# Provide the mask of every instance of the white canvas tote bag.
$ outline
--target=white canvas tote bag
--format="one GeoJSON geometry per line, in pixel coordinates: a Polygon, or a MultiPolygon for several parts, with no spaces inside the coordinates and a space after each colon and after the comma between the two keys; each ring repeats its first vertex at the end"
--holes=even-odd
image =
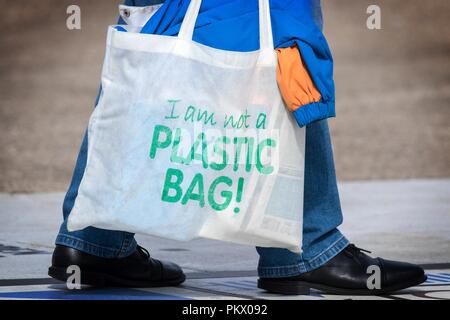
{"type": "Polygon", "coordinates": [[[100,228],[146,234],[179,240],[186,240],[202,237],[258,246],[286,248],[296,252],[300,252],[302,233],[305,130],[299,127],[284,106],[276,81],[276,54],[274,50],[268,0],[259,0],[260,24],[260,50],[252,52],[238,52],[215,49],[192,41],[195,24],[201,4],[201,0],[192,0],[190,4],[178,36],[174,37],[138,33],[140,22],[123,33],[112,26],[108,30],[106,54],[102,74],[102,94],[89,122],[87,164],[74,207],[68,219],[68,227],[71,231],[93,226],[100,228]]]}

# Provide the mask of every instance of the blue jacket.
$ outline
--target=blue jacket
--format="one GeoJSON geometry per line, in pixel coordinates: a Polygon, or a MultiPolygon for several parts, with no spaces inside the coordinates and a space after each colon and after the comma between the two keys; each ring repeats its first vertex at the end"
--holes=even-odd
{"type": "MultiPolygon", "coordinates": [[[[313,20],[313,8],[310,0],[270,0],[271,17],[275,48],[285,48],[297,45],[303,60],[316,87],[321,95],[321,101],[298,109],[293,114],[301,127],[315,121],[335,116],[335,92],[333,76],[333,59],[325,37],[313,20]]],[[[194,33],[193,40],[208,46],[224,50],[239,51],[253,51],[259,49],[259,29],[258,0],[203,0],[194,33]]],[[[142,29],[142,33],[158,34],[172,36],[177,35],[182,21],[187,10],[190,0],[167,0],[142,29]]],[[[157,0],[126,0],[127,5],[143,6],[161,3],[157,0]]]]}

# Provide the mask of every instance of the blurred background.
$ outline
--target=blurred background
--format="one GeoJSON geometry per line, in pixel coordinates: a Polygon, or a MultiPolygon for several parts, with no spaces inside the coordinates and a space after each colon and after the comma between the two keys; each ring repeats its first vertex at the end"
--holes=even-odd
{"type": "MultiPolygon", "coordinates": [[[[337,118],[329,120],[333,138],[338,180],[433,178],[450,177],[450,0],[418,0],[338,0],[323,0],[325,32],[335,60],[335,77],[337,92],[337,118]],[[381,7],[381,30],[369,30],[366,26],[366,9],[372,3],[381,7]]],[[[0,0],[1,8],[8,8],[0,21],[0,192],[39,192],[62,191],[67,188],[85,128],[95,100],[99,82],[105,43],[106,27],[116,21],[118,0],[24,0],[14,1],[0,0]],[[70,31],[66,27],[66,10],[69,4],[78,4],[82,11],[81,30],[70,31]]]]}
{"type": "MultiPolygon", "coordinates": [[[[322,0],[326,35],[335,60],[336,103],[337,117],[329,120],[333,141],[339,186],[345,219],[341,229],[352,242],[385,258],[421,263],[430,272],[439,273],[437,278],[449,277],[446,298],[450,296],[450,128],[450,0],[322,0]],[[369,30],[366,25],[368,6],[374,4],[381,8],[381,30],[369,30]]],[[[3,285],[12,279],[32,278],[48,284],[47,269],[62,216],[61,207],[65,191],[70,181],[77,154],[97,94],[104,53],[107,26],[117,21],[119,0],[0,0],[3,13],[0,23],[0,296],[3,285]],[[66,26],[66,8],[73,3],[81,8],[81,30],[68,30],[66,26]]],[[[216,272],[221,276],[254,275],[258,257],[253,247],[200,239],[185,243],[138,235],[140,244],[152,250],[156,257],[177,262],[189,275],[216,272]]]]}

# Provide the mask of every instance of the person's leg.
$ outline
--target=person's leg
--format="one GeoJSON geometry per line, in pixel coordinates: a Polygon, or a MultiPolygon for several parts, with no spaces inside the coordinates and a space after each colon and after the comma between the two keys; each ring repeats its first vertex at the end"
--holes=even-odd
{"type": "MultiPolygon", "coordinates": [[[[67,230],[67,219],[74,205],[86,166],[88,147],[88,138],[86,133],[80,150],[69,189],[66,194],[63,205],[63,221],[56,239],[56,246],[52,256],[52,263],[49,269],[48,274],[55,279],[66,282],[69,277],[67,270],[68,266],[76,265],[81,269],[80,279],[82,284],[98,286],[144,287],[177,286],[185,280],[185,276],[181,268],[174,263],[157,260],[151,257],[147,250],[137,245],[133,234],[126,232],[105,230],[90,227],[72,233],[67,230]]],[[[164,2],[160,0],[126,0],[124,4],[137,6],[158,4],[164,2]]],[[[119,24],[125,23],[119,19],[119,24]]]]}
{"type": "MultiPolygon", "coordinates": [[[[323,120],[306,126],[305,173],[304,184],[303,242],[301,254],[296,254],[285,249],[269,248],[256,248],[260,256],[258,271],[260,277],[288,277],[311,271],[323,265],[343,250],[350,242],[341,234],[337,228],[342,222],[342,214],[337,186],[331,140],[327,120],[323,120]]],[[[323,24],[320,0],[311,0],[311,14],[317,26],[322,30],[323,24]]]]}
{"type": "Polygon", "coordinates": [[[176,286],[185,281],[185,276],[181,268],[173,263],[154,259],[149,255],[148,251],[137,245],[133,234],[126,232],[105,230],[90,227],[72,233],[67,230],[67,219],[73,206],[78,193],[78,189],[86,167],[88,140],[85,134],[74,171],[72,180],[63,203],[63,215],[64,219],[56,239],[56,246],[52,256],[52,264],[49,269],[48,273],[52,278],[66,282],[70,275],[67,271],[68,266],[77,265],[81,271],[80,279],[82,284],[98,286],[145,287],[176,286]]]}
{"type": "MultiPolygon", "coordinates": [[[[260,277],[258,281],[258,287],[271,292],[286,294],[309,294],[311,288],[337,294],[347,294],[351,295],[360,294],[368,295],[389,293],[420,284],[427,279],[423,269],[419,266],[407,263],[387,260],[380,258],[372,258],[363,252],[369,252],[359,248],[352,244],[341,234],[337,228],[342,222],[342,215],[336,180],[331,141],[327,121],[324,120],[307,126],[306,131],[305,175],[303,237],[303,252],[298,255],[287,250],[271,248],[257,248],[260,255],[258,270],[260,277]],[[374,288],[368,287],[368,280],[371,275],[368,268],[376,266],[381,271],[379,287],[374,288]]],[[[312,8],[312,14],[317,25],[322,29],[322,13],[320,7],[320,0],[311,0],[312,8]]]]}
{"type": "Polygon", "coordinates": [[[89,254],[105,258],[119,258],[131,255],[136,249],[136,242],[133,234],[125,232],[104,230],[91,227],[78,231],[70,232],[67,229],[67,219],[74,205],[78,193],[78,189],[85,170],[87,157],[88,139],[86,132],[81,146],[71,182],[63,203],[63,222],[61,226],[55,242],[56,245],[61,245],[82,251],[89,254]]]}
{"type": "MultiPolygon", "coordinates": [[[[120,258],[129,256],[135,251],[137,245],[133,234],[127,232],[103,230],[97,228],[89,227],[80,231],[70,232],[67,229],[67,219],[74,205],[78,193],[78,189],[85,170],[87,157],[88,139],[86,131],[78,156],[71,183],[65,197],[63,205],[63,221],[56,239],[56,245],[61,245],[82,251],[89,254],[105,258],[120,258]]],[[[125,5],[136,6],[142,6],[160,4],[164,0],[125,0],[125,5]]],[[[118,24],[126,23],[120,18],[118,24]]],[[[95,104],[97,105],[100,93],[95,104]]]]}
{"type": "Polygon", "coordinates": [[[260,258],[258,268],[259,276],[265,278],[288,277],[311,271],[323,265],[344,249],[350,242],[341,234],[337,228],[342,222],[342,215],[336,180],[332,148],[327,120],[323,120],[307,126],[306,131],[304,209],[303,224],[303,251],[300,255],[285,249],[271,248],[257,248],[260,258]]]}

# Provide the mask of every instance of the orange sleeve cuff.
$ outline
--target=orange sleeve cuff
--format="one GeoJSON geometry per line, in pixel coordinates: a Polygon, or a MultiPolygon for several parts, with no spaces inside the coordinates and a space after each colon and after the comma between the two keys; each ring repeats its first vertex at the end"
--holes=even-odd
{"type": "Polygon", "coordinates": [[[285,48],[280,48],[276,49],[278,58],[277,75],[278,86],[279,86],[283,99],[290,110],[293,111],[303,106],[312,103],[321,101],[321,95],[315,86],[301,57],[298,47],[296,46],[285,48]]]}

